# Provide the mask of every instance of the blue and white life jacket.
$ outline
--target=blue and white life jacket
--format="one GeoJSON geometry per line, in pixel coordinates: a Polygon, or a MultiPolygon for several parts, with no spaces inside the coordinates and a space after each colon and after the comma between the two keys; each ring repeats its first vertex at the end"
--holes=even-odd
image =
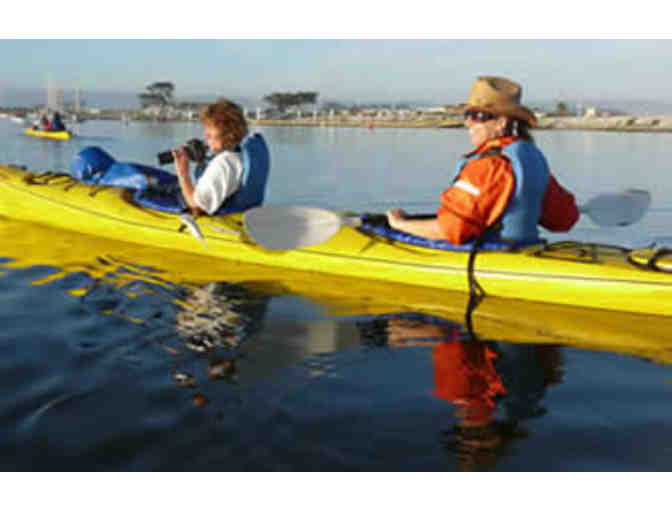
{"type": "MultiPolygon", "coordinates": [[[[550,174],[549,166],[543,154],[532,141],[518,140],[498,150],[501,154],[511,161],[515,179],[515,190],[500,220],[501,228],[499,235],[500,239],[530,242],[536,242],[540,240],[538,226],[542,211],[543,198],[547,187],[550,174]]],[[[462,158],[457,164],[457,177],[466,164],[472,160],[483,156],[483,154],[476,154],[466,158],[462,158]]]]}

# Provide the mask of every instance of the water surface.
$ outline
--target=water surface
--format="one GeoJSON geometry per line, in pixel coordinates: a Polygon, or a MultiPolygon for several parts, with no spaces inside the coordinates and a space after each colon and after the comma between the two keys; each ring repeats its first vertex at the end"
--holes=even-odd
{"type": "MultiPolygon", "coordinates": [[[[6,470],[359,470],[447,471],[477,469],[517,471],[549,470],[608,471],[671,469],[672,373],[668,364],[672,332],[659,331],[660,350],[625,351],[609,347],[623,317],[610,316],[614,326],[582,332],[593,343],[553,342],[532,330],[501,327],[502,338],[477,317],[474,328],[489,334],[473,343],[460,313],[439,317],[411,307],[411,290],[394,292],[352,283],[338,300],[324,298],[330,283],[242,267],[223,268],[209,279],[196,278],[188,269],[207,262],[24,224],[0,218],[0,325],[0,384],[0,467],[6,470]]],[[[266,201],[378,212],[397,205],[417,212],[435,209],[438,194],[450,181],[456,159],[468,149],[464,130],[332,128],[260,128],[271,146],[273,167],[266,201]]],[[[599,193],[639,187],[652,192],[652,209],[639,224],[625,228],[598,228],[582,217],[571,238],[637,247],[668,237],[672,214],[671,135],[548,131],[534,133],[559,179],[582,203],[599,193]]],[[[68,142],[24,137],[16,124],[0,119],[0,161],[40,170],[66,171],[73,156],[87,145],[99,145],[119,160],[155,164],[156,153],[201,133],[197,124],[163,124],[92,121],[79,126],[79,136],[68,142]]],[[[511,319],[502,304],[502,324],[511,319]]],[[[536,311],[522,312],[532,320],[536,311]]]]}

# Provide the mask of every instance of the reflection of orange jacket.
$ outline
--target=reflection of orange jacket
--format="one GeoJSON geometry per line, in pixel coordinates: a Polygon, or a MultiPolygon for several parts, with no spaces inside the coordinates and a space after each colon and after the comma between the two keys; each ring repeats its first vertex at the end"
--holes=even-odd
{"type": "Polygon", "coordinates": [[[494,361],[498,356],[494,351],[483,343],[471,341],[453,341],[440,343],[433,351],[433,358],[435,389],[435,394],[438,398],[447,400],[468,411],[471,418],[493,416],[496,404],[495,398],[507,393],[502,380],[495,367],[494,361]]]}
{"type": "MultiPolygon", "coordinates": [[[[462,244],[479,236],[489,227],[496,223],[506,209],[515,190],[515,176],[511,162],[504,156],[494,154],[471,160],[461,171],[457,182],[441,194],[441,205],[437,212],[440,227],[446,239],[453,244],[462,244]]],[[[550,175],[543,200],[542,213],[539,224],[552,231],[568,231],[579,218],[579,212],[574,201],[573,195],[562,188],[554,177],[550,175]]],[[[503,148],[520,139],[511,136],[490,140],[465,157],[483,153],[496,148],[503,148]]]]}

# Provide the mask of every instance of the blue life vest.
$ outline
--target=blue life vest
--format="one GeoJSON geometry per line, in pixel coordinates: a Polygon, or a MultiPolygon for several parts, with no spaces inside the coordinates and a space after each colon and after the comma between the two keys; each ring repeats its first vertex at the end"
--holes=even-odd
{"type": "Polygon", "coordinates": [[[66,127],[65,126],[61,120],[54,120],[51,125],[51,131],[65,131],[66,127]]]}
{"type": "MultiPolygon", "coordinates": [[[[540,240],[538,226],[544,197],[550,174],[549,166],[544,156],[534,143],[526,140],[518,140],[501,149],[501,154],[511,161],[515,179],[515,190],[500,220],[502,227],[498,236],[503,239],[535,242],[540,240]]],[[[484,155],[477,154],[460,160],[457,167],[457,177],[467,163],[484,155]]]]}
{"type": "Polygon", "coordinates": [[[262,204],[264,200],[267,181],[270,169],[270,154],[265,139],[258,133],[244,137],[240,145],[242,164],[242,173],[240,186],[234,194],[227,198],[215,214],[223,214],[244,211],[262,204]]]}

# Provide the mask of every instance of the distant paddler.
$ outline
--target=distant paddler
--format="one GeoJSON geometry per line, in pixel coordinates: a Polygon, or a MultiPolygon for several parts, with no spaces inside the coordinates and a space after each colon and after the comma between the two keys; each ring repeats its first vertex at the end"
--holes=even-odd
{"type": "Polygon", "coordinates": [[[42,115],[37,123],[34,123],[31,127],[24,130],[24,134],[31,136],[54,139],[64,140],[68,140],[72,137],[72,133],[68,131],[61,118],[60,114],[56,111],[50,121],[46,115],[42,115]]]}
{"type": "Polygon", "coordinates": [[[447,240],[454,244],[464,244],[483,238],[493,241],[504,240],[533,243],[539,241],[538,224],[552,231],[566,232],[577,222],[579,214],[573,195],[563,188],[551,173],[545,157],[535,144],[528,130],[536,124],[535,114],[521,103],[522,86],[504,77],[481,76],[472,85],[464,110],[465,124],[468,129],[470,140],[475,149],[460,159],[452,185],[442,193],[436,219],[410,219],[402,209],[392,209],[387,212],[388,221],[395,229],[426,238],[447,240]]]}
{"type": "Polygon", "coordinates": [[[42,115],[38,123],[33,124],[33,129],[37,131],[37,130],[53,132],[62,132],[67,131],[67,129],[63,122],[61,117],[59,113],[56,111],[53,115],[51,120],[48,119],[47,115],[42,115]]]}
{"type": "Polygon", "coordinates": [[[66,127],[63,122],[61,118],[61,115],[57,112],[56,111],[53,115],[50,127],[50,130],[55,131],[66,131],[66,127]]]}

